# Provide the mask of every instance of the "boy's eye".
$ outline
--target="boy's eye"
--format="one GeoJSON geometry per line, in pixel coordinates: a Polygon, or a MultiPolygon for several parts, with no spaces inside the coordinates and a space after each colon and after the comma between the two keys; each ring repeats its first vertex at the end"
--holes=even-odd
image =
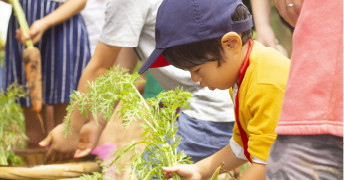
{"type": "Polygon", "coordinates": [[[198,73],[200,69],[199,67],[198,69],[194,70],[195,73],[198,73]]]}

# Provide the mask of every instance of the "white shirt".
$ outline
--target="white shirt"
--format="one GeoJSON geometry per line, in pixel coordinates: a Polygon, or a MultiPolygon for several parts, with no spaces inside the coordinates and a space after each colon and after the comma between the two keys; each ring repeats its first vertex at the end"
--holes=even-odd
{"type": "MultiPolygon", "coordinates": [[[[111,46],[126,47],[134,47],[141,60],[144,62],[155,48],[155,23],[157,11],[162,1],[160,0],[109,0],[106,11],[106,15],[105,24],[99,40],[103,43],[111,46]]],[[[190,73],[172,66],[165,66],[167,67],[154,68],[148,69],[165,90],[175,89],[177,86],[181,86],[185,90],[191,92],[193,96],[189,104],[189,109],[182,112],[193,118],[201,120],[217,122],[232,122],[235,120],[233,106],[228,90],[219,90],[211,91],[207,88],[201,88],[198,83],[192,82],[190,73]]]]}
{"type": "Polygon", "coordinates": [[[102,28],[104,24],[105,18],[105,12],[107,0],[87,0],[87,2],[86,7],[80,12],[83,17],[87,28],[90,45],[91,51],[92,56],[93,54],[96,46],[98,42],[99,37],[101,33],[102,28]]]}

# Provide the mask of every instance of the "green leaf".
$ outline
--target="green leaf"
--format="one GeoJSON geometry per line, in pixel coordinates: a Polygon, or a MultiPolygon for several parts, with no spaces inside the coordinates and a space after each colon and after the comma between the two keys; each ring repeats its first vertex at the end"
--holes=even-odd
{"type": "Polygon", "coordinates": [[[221,164],[215,171],[212,176],[209,180],[218,180],[219,173],[222,166],[221,164]]]}
{"type": "Polygon", "coordinates": [[[190,158],[186,156],[184,152],[177,152],[177,147],[180,142],[180,138],[174,137],[177,131],[176,120],[178,116],[175,111],[179,108],[187,108],[187,102],[191,95],[189,92],[185,92],[181,87],[170,91],[164,91],[155,97],[145,100],[135,87],[134,84],[142,81],[137,73],[130,75],[127,70],[120,69],[117,67],[111,69],[91,83],[88,83],[88,93],[73,92],[72,101],[67,109],[68,113],[65,119],[66,124],[65,129],[67,134],[71,131],[70,121],[70,117],[73,111],[77,109],[85,115],[91,113],[95,119],[100,115],[109,121],[114,111],[114,105],[119,101],[121,101],[119,109],[117,112],[125,128],[129,127],[134,121],[143,121],[142,130],[142,142],[134,142],[129,144],[123,148],[118,150],[114,153],[115,159],[111,164],[117,166],[117,161],[121,160],[126,155],[131,158],[127,167],[132,168],[133,172],[132,177],[136,177],[139,179],[143,179],[155,177],[159,179],[165,179],[164,173],[160,167],[181,164],[191,163],[190,158]],[[136,144],[144,144],[144,151],[140,152],[136,150],[136,144]],[[162,103],[164,107],[160,107],[162,103]]]}
{"type": "Polygon", "coordinates": [[[25,133],[25,120],[23,110],[20,105],[15,101],[22,97],[26,96],[23,86],[19,86],[15,83],[11,84],[5,91],[1,91],[0,94],[0,139],[0,165],[7,165],[11,163],[13,165],[19,165],[24,164],[20,157],[16,156],[13,152],[14,148],[20,149],[25,147],[26,143],[27,137],[25,133]]]}

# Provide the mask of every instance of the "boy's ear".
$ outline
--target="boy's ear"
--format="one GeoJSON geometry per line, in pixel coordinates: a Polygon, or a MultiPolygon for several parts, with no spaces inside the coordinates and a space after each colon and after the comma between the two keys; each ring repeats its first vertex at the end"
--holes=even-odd
{"type": "Polygon", "coordinates": [[[234,32],[230,32],[226,33],[222,38],[221,41],[222,46],[224,49],[228,48],[232,48],[232,50],[240,50],[242,46],[242,42],[241,38],[238,33],[234,32]]]}

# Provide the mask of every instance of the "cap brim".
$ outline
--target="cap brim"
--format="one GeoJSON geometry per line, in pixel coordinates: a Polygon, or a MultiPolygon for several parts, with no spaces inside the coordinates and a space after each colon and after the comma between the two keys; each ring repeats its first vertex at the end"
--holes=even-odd
{"type": "Polygon", "coordinates": [[[169,64],[163,56],[162,54],[164,50],[165,49],[155,49],[148,58],[146,62],[143,64],[138,73],[141,74],[142,74],[147,70],[150,68],[159,67],[161,67],[169,65],[169,64]]]}

